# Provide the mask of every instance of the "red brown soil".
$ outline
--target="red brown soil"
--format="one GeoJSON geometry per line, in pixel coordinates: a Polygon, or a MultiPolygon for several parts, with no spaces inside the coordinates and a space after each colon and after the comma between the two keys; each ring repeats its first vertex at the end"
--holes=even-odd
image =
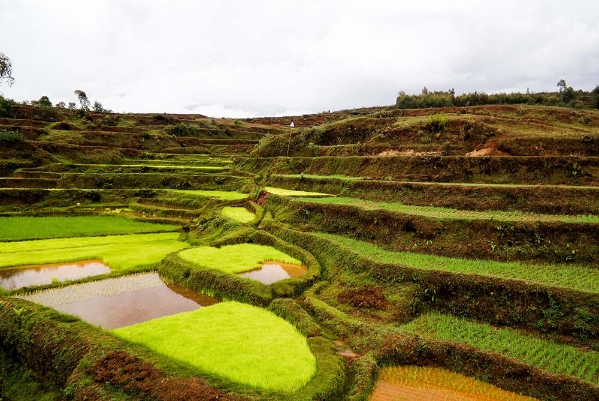
{"type": "Polygon", "coordinates": [[[380,288],[369,285],[367,285],[357,289],[349,289],[345,290],[338,295],[338,301],[342,303],[348,303],[355,307],[366,308],[372,308],[382,310],[386,310],[388,303],[380,288]]]}
{"type": "Polygon", "coordinates": [[[257,204],[263,206],[266,201],[269,195],[269,194],[267,191],[263,190],[259,193],[258,199],[256,201],[257,204]]]}
{"type": "Polygon", "coordinates": [[[90,366],[87,371],[96,383],[112,385],[131,395],[140,396],[144,399],[171,401],[209,401],[218,400],[222,401],[239,400],[243,398],[228,395],[205,384],[197,378],[166,378],[165,373],[142,361],[137,357],[122,351],[113,351],[90,366]]]}

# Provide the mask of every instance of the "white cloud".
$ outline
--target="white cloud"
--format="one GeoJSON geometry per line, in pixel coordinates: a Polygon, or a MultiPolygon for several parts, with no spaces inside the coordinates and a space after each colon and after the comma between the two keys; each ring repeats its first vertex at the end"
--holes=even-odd
{"type": "Polygon", "coordinates": [[[217,116],[242,117],[392,104],[398,91],[417,92],[424,86],[433,89],[455,88],[457,92],[515,90],[554,90],[556,81],[563,78],[573,87],[589,90],[599,84],[599,2],[575,0],[569,2],[540,0],[491,2],[479,0],[455,1],[320,1],[230,0],[217,2],[116,0],[85,2],[78,1],[0,0],[0,26],[13,34],[0,36],[0,51],[11,57],[16,81],[13,87],[1,87],[4,95],[19,100],[33,100],[47,94],[53,102],[75,100],[74,89],[84,89],[89,97],[116,111],[163,112],[195,112],[217,116]]]}

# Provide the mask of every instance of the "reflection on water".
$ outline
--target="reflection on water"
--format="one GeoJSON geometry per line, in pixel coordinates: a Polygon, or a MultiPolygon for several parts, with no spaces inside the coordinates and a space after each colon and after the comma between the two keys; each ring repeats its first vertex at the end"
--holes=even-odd
{"type": "Polygon", "coordinates": [[[102,263],[102,260],[87,260],[67,263],[27,266],[23,266],[16,268],[0,269],[0,286],[7,290],[12,290],[30,286],[50,284],[55,280],[62,281],[67,280],[74,280],[96,275],[105,274],[110,272],[110,267],[102,263]]]}
{"type": "Polygon", "coordinates": [[[203,295],[176,285],[166,285],[159,277],[157,273],[147,273],[108,279],[104,280],[48,290],[20,297],[46,305],[65,313],[73,314],[90,323],[109,329],[118,328],[177,313],[195,310],[203,306],[209,306],[219,301],[214,298],[203,295]]]}
{"type": "Polygon", "coordinates": [[[301,265],[289,264],[273,261],[268,261],[263,264],[261,268],[240,274],[242,276],[256,280],[265,284],[269,284],[289,278],[293,278],[298,277],[308,272],[306,266],[301,265]]]}

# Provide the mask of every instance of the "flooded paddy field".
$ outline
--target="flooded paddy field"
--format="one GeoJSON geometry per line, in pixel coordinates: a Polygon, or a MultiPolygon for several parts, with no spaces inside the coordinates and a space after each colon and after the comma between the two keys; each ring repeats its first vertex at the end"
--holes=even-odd
{"type": "Polygon", "coordinates": [[[110,267],[106,265],[100,260],[86,260],[75,262],[26,266],[22,266],[15,268],[4,269],[0,270],[0,286],[6,290],[13,290],[33,286],[44,285],[67,280],[75,280],[92,276],[110,273],[110,267]]]}
{"type": "Polygon", "coordinates": [[[45,290],[19,297],[28,300],[48,306],[65,313],[72,314],[92,324],[108,329],[118,328],[147,321],[153,319],[186,311],[190,311],[219,302],[214,298],[191,291],[176,285],[164,283],[156,273],[145,273],[74,285],[68,287],[45,290]]]}
{"type": "Polygon", "coordinates": [[[272,283],[290,278],[294,278],[299,277],[307,273],[308,271],[307,267],[302,265],[284,263],[276,261],[267,261],[262,264],[261,268],[238,274],[241,275],[240,276],[253,279],[265,284],[272,284],[272,283]]]}

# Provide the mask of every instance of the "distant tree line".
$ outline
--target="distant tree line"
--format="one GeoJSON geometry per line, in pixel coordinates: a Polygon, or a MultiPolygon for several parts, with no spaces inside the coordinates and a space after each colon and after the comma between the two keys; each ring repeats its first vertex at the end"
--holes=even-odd
{"type": "Polygon", "coordinates": [[[507,93],[487,94],[483,92],[476,92],[456,95],[454,89],[443,91],[429,91],[425,86],[420,94],[409,95],[402,91],[397,95],[396,106],[402,109],[448,107],[456,106],[460,107],[499,104],[521,104],[583,108],[594,108],[599,109],[599,84],[591,93],[580,90],[575,90],[567,85],[564,79],[557,82],[558,92],[546,92],[532,93],[528,91],[524,93],[517,92],[507,93]]]}
{"type": "MultiPolygon", "coordinates": [[[[75,90],[74,93],[77,97],[80,105],[79,113],[85,114],[91,110],[95,112],[102,112],[111,113],[112,111],[104,108],[100,101],[95,101],[92,107],[85,92],[81,90],[75,90]]],[[[15,80],[12,74],[12,65],[11,61],[7,56],[0,52],[0,84],[5,82],[11,87],[15,80]]],[[[39,100],[25,101],[21,102],[22,105],[29,105],[37,107],[45,107],[68,108],[74,110],[78,109],[75,102],[69,102],[68,105],[63,102],[59,102],[54,107],[48,96],[42,96],[39,100]]],[[[0,117],[11,117],[11,106],[18,104],[15,100],[4,98],[0,92],[0,117]]]]}

